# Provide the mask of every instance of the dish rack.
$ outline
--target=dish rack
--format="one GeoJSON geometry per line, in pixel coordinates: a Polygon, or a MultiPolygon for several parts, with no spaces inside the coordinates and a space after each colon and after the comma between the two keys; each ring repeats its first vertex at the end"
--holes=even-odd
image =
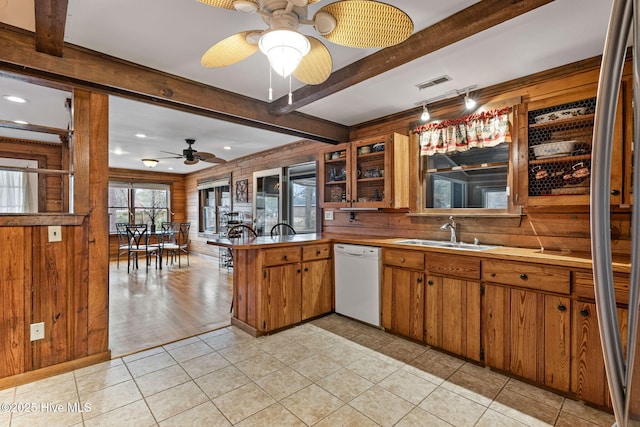
{"type": "Polygon", "coordinates": [[[589,181],[591,166],[591,151],[594,113],[596,97],[578,101],[530,111],[528,113],[528,129],[529,165],[528,180],[529,196],[582,195],[589,193],[589,181]]]}

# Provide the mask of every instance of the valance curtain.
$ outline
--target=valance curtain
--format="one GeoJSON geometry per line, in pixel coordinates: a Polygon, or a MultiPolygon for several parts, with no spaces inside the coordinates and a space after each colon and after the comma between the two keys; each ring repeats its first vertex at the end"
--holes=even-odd
{"type": "Polygon", "coordinates": [[[415,129],[414,133],[419,134],[420,146],[420,155],[425,156],[454,152],[466,151],[473,148],[493,147],[504,142],[511,142],[511,132],[509,118],[511,107],[496,109],[451,120],[426,124],[415,129]]]}

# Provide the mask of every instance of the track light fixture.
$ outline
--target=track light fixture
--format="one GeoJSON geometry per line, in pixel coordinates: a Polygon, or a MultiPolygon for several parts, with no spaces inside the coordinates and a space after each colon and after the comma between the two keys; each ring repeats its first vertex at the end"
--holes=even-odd
{"type": "Polygon", "coordinates": [[[467,88],[466,93],[464,99],[466,109],[470,110],[474,108],[475,107],[477,103],[474,99],[469,96],[469,91],[467,88]]]}
{"type": "Polygon", "coordinates": [[[446,92],[440,95],[415,103],[416,106],[422,106],[423,110],[421,120],[425,121],[430,119],[423,119],[423,116],[426,110],[427,114],[430,118],[426,105],[434,102],[455,97],[464,94],[465,107],[468,109],[473,109],[476,105],[476,101],[469,96],[469,92],[477,87],[477,85],[472,85],[459,89],[453,89],[446,92]]]}
{"type": "Polygon", "coordinates": [[[425,103],[423,106],[423,110],[421,114],[420,120],[423,122],[425,122],[429,120],[430,118],[430,114],[426,105],[425,103]]]}

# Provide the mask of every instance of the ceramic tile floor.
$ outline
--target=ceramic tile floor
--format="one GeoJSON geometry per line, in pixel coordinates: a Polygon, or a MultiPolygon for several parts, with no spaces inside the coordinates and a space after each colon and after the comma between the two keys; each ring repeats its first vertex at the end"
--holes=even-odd
{"type": "Polygon", "coordinates": [[[239,426],[547,426],[611,426],[614,420],[610,415],[420,345],[415,344],[337,315],[331,315],[271,336],[255,338],[232,326],[160,347],[28,384],[0,391],[0,400],[17,412],[0,411],[0,426],[239,426]]]}

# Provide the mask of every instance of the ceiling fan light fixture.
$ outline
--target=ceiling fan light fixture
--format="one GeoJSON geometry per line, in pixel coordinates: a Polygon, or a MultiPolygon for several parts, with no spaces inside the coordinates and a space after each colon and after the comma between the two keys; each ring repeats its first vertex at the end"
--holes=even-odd
{"type": "Polygon", "coordinates": [[[329,34],[336,28],[337,22],[334,16],[327,12],[321,11],[314,16],[315,28],[320,34],[324,36],[329,34]]]}
{"type": "Polygon", "coordinates": [[[288,77],[297,67],[302,59],[310,51],[310,44],[307,38],[298,32],[284,29],[277,29],[265,32],[259,40],[259,48],[268,58],[271,66],[274,71],[283,77],[288,77]]]}
{"type": "Polygon", "coordinates": [[[254,13],[257,11],[258,7],[257,3],[254,2],[249,0],[236,0],[234,1],[233,2],[233,8],[238,11],[244,13],[254,13]]]}
{"type": "Polygon", "coordinates": [[[159,162],[158,160],[154,159],[142,159],[143,164],[147,167],[149,168],[153,168],[156,167],[159,162]]]}

